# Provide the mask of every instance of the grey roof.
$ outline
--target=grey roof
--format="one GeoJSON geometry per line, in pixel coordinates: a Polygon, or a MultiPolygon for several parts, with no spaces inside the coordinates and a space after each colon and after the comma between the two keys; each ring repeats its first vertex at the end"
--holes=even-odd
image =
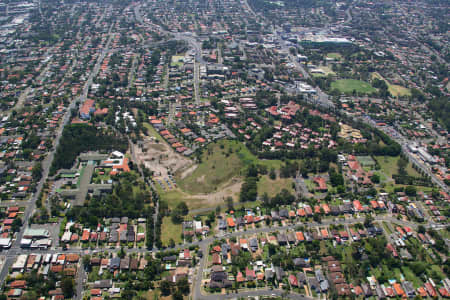
{"type": "Polygon", "coordinates": [[[276,266],[278,267],[274,267],[276,278],[279,281],[281,281],[285,274],[284,270],[280,267],[276,266]]]}
{"type": "Polygon", "coordinates": [[[321,270],[322,269],[317,269],[315,272],[316,279],[320,282],[324,281],[325,279],[325,278],[321,270]]]}
{"type": "Polygon", "coordinates": [[[112,280],[110,279],[108,280],[99,280],[94,282],[94,288],[103,289],[111,288],[112,286],[112,280]]]}
{"type": "Polygon", "coordinates": [[[297,279],[299,283],[301,283],[305,284],[306,282],[306,277],[305,273],[301,272],[298,272],[297,275],[297,279]]]}
{"type": "Polygon", "coordinates": [[[109,242],[114,243],[116,243],[118,240],[118,231],[114,230],[112,231],[111,232],[109,238],[109,242]]]}
{"type": "Polygon", "coordinates": [[[119,257],[115,257],[110,259],[109,267],[112,268],[118,268],[120,267],[120,263],[121,259],[119,257]]]}
{"type": "Polygon", "coordinates": [[[324,280],[320,282],[320,287],[321,291],[327,291],[329,289],[329,285],[328,280],[324,280]]]}

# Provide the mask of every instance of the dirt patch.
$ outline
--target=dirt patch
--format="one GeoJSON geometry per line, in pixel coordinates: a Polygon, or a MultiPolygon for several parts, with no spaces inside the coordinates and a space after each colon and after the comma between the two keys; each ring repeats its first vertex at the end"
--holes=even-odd
{"type": "Polygon", "coordinates": [[[188,168],[185,170],[181,171],[180,178],[183,179],[193,173],[198,166],[199,165],[192,165],[192,166],[188,168]]]}
{"type": "Polygon", "coordinates": [[[236,201],[238,198],[239,193],[243,182],[241,180],[233,179],[229,184],[225,186],[219,191],[207,194],[201,194],[189,195],[188,198],[193,198],[205,201],[205,204],[212,206],[211,204],[219,204],[223,203],[226,198],[230,196],[236,201]]]}
{"type": "Polygon", "coordinates": [[[166,149],[166,147],[164,145],[160,144],[152,144],[148,146],[148,147],[152,149],[160,152],[164,152],[166,149]]]}
{"type": "Polygon", "coordinates": [[[165,142],[157,142],[154,138],[145,136],[143,144],[135,147],[136,158],[139,164],[142,163],[150,170],[154,172],[155,177],[167,178],[169,173],[173,174],[179,170],[189,168],[193,162],[188,158],[177,153],[165,142]]]}
{"type": "Polygon", "coordinates": [[[203,175],[195,180],[199,183],[201,183],[205,181],[205,175],[203,175]]]}

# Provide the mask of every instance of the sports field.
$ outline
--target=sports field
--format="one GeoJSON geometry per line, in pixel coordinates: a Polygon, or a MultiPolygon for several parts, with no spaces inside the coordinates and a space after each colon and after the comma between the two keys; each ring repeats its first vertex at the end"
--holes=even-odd
{"type": "Polygon", "coordinates": [[[352,79],[341,79],[331,83],[331,89],[338,89],[340,92],[345,93],[353,93],[351,92],[355,91],[358,93],[362,93],[366,94],[371,93],[376,91],[377,90],[368,83],[363,81],[352,79]]]}

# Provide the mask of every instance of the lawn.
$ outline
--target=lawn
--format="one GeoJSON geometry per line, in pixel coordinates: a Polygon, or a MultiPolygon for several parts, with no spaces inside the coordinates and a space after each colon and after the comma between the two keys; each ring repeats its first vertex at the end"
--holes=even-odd
{"type": "Polygon", "coordinates": [[[410,89],[403,87],[404,86],[389,84],[388,82],[388,89],[392,96],[396,97],[401,96],[410,96],[411,94],[411,93],[410,89]]]}
{"type": "MultiPolygon", "coordinates": [[[[400,157],[398,156],[394,157],[390,156],[374,156],[375,160],[377,161],[381,168],[381,172],[382,172],[391,179],[393,174],[394,175],[398,174],[398,170],[397,163],[400,157]]],[[[408,163],[407,167],[406,168],[407,174],[410,176],[418,177],[421,175],[413,168],[411,163],[408,163]]]]}
{"type": "Polygon", "coordinates": [[[195,209],[199,208],[204,207],[204,202],[202,199],[188,198],[191,195],[187,195],[182,191],[178,189],[170,190],[168,190],[164,191],[158,184],[154,186],[156,187],[156,189],[162,200],[167,202],[170,209],[171,208],[172,209],[176,207],[180,202],[185,201],[189,208],[190,209],[195,209]]]}
{"type": "Polygon", "coordinates": [[[352,93],[354,90],[359,93],[371,93],[376,91],[376,89],[372,87],[369,83],[363,81],[352,79],[341,79],[331,83],[331,89],[338,89],[340,92],[345,93],[352,93]]]}
{"type": "Polygon", "coordinates": [[[380,74],[376,72],[371,74],[372,78],[377,78],[381,80],[384,80],[388,86],[388,89],[392,96],[396,97],[401,96],[410,96],[411,94],[410,89],[404,87],[399,85],[391,84],[380,75],[380,74]]]}
{"type": "Polygon", "coordinates": [[[331,74],[331,75],[335,75],[335,72],[332,71],[330,67],[324,66],[320,66],[316,69],[319,69],[323,71],[325,73],[311,73],[312,76],[317,77],[326,77],[331,74]]]}
{"type": "Polygon", "coordinates": [[[413,284],[415,288],[417,288],[423,285],[423,282],[416,276],[415,275],[409,267],[405,266],[404,265],[401,269],[406,280],[411,281],[413,284]]]}
{"type": "Polygon", "coordinates": [[[163,244],[163,245],[168,246],[171,238],[175,241],[175,245],[182,242],[181,235],[182,231],[182,227],[181,224],[174,224],[171,219],[171,217],[164,217],[163,220],[161,227],[161,240],[163,244]]]}
{"type": "Polygon", "coordinates": [[[281,166],[282,162],[277,160],[260,160],[251,153],[245,145],[237,141],[223,140],[216,143],[210,144],[203,152],[201,156],[201,162],[195,170],[189,175],[182,179],[178,176],[177,181],[179,186],[182,190],[192,194],[204,194],[216,191],[223,185],[230,181],[234,177],[239,177],[244,175],[245,168],[251,164],[262,164],[268,167],[277,169],[281,166]]]}
{"type": "Polygon", "coordinates": [[[327,56],[329,58],[334,58],[332,59],[340,60],[342,57],[343,56],[339,53],[328,53],[327,56]]]}
{"type": "Polygon", "coordinates": [[[262,195],[265,193],[267,193],[269,197],[272,197],[279,193],[283,189],[287,189],[290,193],[294,193],[292,186],[293,181],[289,178],[278,178],[274,180],[271,180],[268,175],[264,175],[259,179],[257,187],[258,191],[258,195],[262,195]]]}
{"type": "Polygon", "coordinates": [[[179,67],[183,66],[183,63],[184,55],[174,55],[176,56],[172,56],[171,62],[171,66],[174,67],[179,67]]]}

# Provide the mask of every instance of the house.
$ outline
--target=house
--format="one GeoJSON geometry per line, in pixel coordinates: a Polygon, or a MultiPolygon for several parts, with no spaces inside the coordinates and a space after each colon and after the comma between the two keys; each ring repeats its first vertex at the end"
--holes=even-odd
{"type": "Polygon", "coordinates": [[[227,222],[223,219],[219,219],[218,222],[218,226],[219,230],[226,230],[227,228],[227,222]]]}
{"type": "Polygon", "coordinates": [[[128,270],[130,265],[130,258],[128,257],[124,257],[124,258],[120,260],[120,269],[123,270],[128,270]]]}
{"type": "Polygon", "coordinates": [[[289,211],[286,209],[281,209],[279,212],[279,214],[280,218],[285,219],[289,218],[289,211]]]}
{"type": "Polygon", "coordinates": [[[291,276],[290,274],[288,278],[289,284],[293,287],[298,287],[299,285],[299,283],[297,277],[295,275],[291,274],[291,276]]]}
{"type": "Polygon", "coordinates": [[[295,258],[293,261],[294,265],[297,267],[302,268],[309,267],[310,265],[305,259],[301,258],[295,258]]]}
{"type": "Polygon", "coordinates": [[[410,298],[416,297],[415,296],[415,290],[412,283],[408,281],[404,281],[402,284],[402,286],[406,296],[410,298]]]}
{"type": "Polygon", "coordinates": [[[300,287],[300,285],[305,285],[307,283],[307,279],[305,273],[303,272],[298,272],[297,275],[297,281],[300,287]]]}
{"type": "Polygon", "coordinates": [[[278,233],[277,236],[277,240],[279,245],[282,246],[287,245],[287,237],[286,235],[282,233],[278,233]]]}
{"type": "Polygon", "coordinates": [[[110,279],[106,280],[99,280],[94,282],[93,288],[97,289],[101,289],[104,290],[108,289],[112,287],[112,280],[110,279]]]}
{"type": "Polygon", "coordinates": [[[289,243],[290,244],[294,244],[296,241],[296,236],[294,232],[288,232],[287,235],[287,239],[289,243]]]}
{"type": "Polygon", "coordinates": [[[240,283],[245,282],[245,279],[242,273],[242,272],[239,271],[236,276],[236,282],[240,283]]]}
{"type": "Polygon", "coordinates": [[[120,268],[120,264],[121,260],[119,257],[113,257],[115,258],[111,258],[109,264],[109,269],[114,270],[118,269],[120,268]]]}
{"type": "Polygon", "coordinates": [[[254,281],[256,279],[256,275],[254,270],[251,270],[246,267],[245,271],[246,275],[246,280],[249,281],[254,281]]]}
{"type": "Polygon", "coordinates": [[[251,238],[249,241],[250,250],[253,252],[257,251],[258,249],[258,242],[257,238],[251,238]]]}
{"type": "Polygon", "coordinates": [[[274,271],[270,268],[266,268],[268,269],[265,269],[264,275],[267,280],[269,281],[273,279],[274,277],[274,271]]]}
{"type": "Polygon", "coordinates": [[[308,280],[309,285],[311,289],[317,291],[315,292],[320,292],[320,285],[316,278],[314,277],[309,277],[308,280]]]}
{"type": "MultiPolygon", "coordinates": [[[[281,282],[284,276],[285,276],[285,272],[284,272],[283,268],[276,266],[275,268],[274,266],[275,276],[276,280],[279,282],[281,282]]],[[[267,279],[267,276],[266,277],[267,279]]]]}
{"type": "Polygon", "coordinates": [[[219,254],[217,253],[213,253],[212,256],[212,263],[215,265],[220,265],[222,262],[219,254]]]}

